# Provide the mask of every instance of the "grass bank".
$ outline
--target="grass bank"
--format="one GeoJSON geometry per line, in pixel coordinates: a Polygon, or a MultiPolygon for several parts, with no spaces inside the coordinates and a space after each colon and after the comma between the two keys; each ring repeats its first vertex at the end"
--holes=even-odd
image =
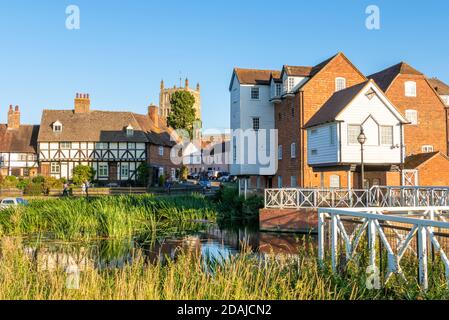
{"type": "Polygon", "coordinates": [[[171,227],[177,224],[193,220],[214,220],[216,215],[215,206],[201,195],[170,197],[156,197],[148,195],[140,196],[124,196],[92,198],[35,200],[31,201],[29,206],[8,209],[0,212],[0,236],[13,235],[46,234],[58,239],[71,240],[89,240],[93,238],[122,238],[131,236],[137,233],[159,232],[166,227],[171,227]]]}
{"type": "Polygon", "coordinates": [[[444,286],[438,286],[424,294],[414,282],[399,285],[395,280],[384,290],[370,290],[366,288],[366,274],[351,270],[344,276],[336,277],[327,270],[322,271],[310,252],[301,253],[297,260],[266,259],[262,260],[245,253],[228,259],[224,262],[205,261],[192,252],[183,254],[163,265],[146,263],[142,257],[136,256],[132,265],[127,265],[123,269],[105,270],[101,271],[90,268],[80,273],[78,289],[67,289],[67,274],[62,268],[50,271],[36,267],[35,261],[11,238],[5,237],[2,241],[2,259],[0,259],[0,299],[39,299],[62,300],[76,299],[109,300],[117,299],[134,300],[186,299],[201,300],[221,299],[230,300],[239,299],[262,300],[315,300],[380,299],[448,299],[448,293],[444,286]]]}

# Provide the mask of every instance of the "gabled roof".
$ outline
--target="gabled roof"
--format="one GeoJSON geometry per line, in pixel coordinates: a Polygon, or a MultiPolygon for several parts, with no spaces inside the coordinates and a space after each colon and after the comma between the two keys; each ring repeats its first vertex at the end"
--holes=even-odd
{"type": "Polygon", "coordinates": [[[305,66],[294,66],[284,65],[283,68],[281,76],[285,73],[289,76],[298,77],[309,77],[312,71],[313,67],[305,66]]]}
{"type": "Polygon", "coordinates": [[[429,83],[439,95],[449,95],[449,85],[448,85],[439,79],[437,78],[430,78],[428,79],[427,79],[429,83]]]}
{"type": "Polygon", "coordinates": [[[159,118],[159,123],[156,125],[151,119],[148,115],[133,114],[140,126],[145,133],[148,139],[148,142],[155,145],[171,147],[175,145],[175,142],[171,140],[170,132],[171,134],[172,129],[167,126],[163,119],[159,118]]]}
{"type": "Polygon", "coordinates": [[[370,79],[373,79],[385,93],[399,74],[414,75],[423,76],[423,74],[406,63],[405,62],[402,62],[383,70],[367,77],[370,79]]]}
{"type": "Polygon", "coordinates": [[[407,123],[407,121],[397,110],[377,86],[373,80],[367,80],[367,81],[334,93],[329,99],[312,117],[305,125],[304,128],[308,128],[327,123],[335,122],[339,114],[344,111],[347,106],[366,88],[370,86],[372,89],[387,106],[394,115],[403,123],[407,123]]]}
{"type": "Polygon", "coordinates": [[[440,154],[444,156],[443,154],[437,151],[438,152],[424,153],[407,156],[404,163],[404,168],[407,169],[415,169],[417,168],[434,157],[440,154]]]}
{"type": "Polygon", "coordinates": [[[326,123],[334,122],[336,118],[357,95],[365,88],[369,81],[367,81],[356,85],[334,93],[331,97],[305,125],[304,127],[308,128],[326,123]]]}
{"type": "Polygon", "coordinates": [[[234,77],[238,77],[237,78],[240,84],[257,85],[266,85],[270,84],[270,80],[272,76],[275,78],[280,78],[280,72],[275,70],[268,70],[252,69],[234,68],[232,80],[230,85],[230,89],[232,88],[233,84],[234,77]]]}
{"type": "Polygon", "coordinates": [[[39,125],[20,125],[19,129],[14,129],[8,130],[7,124],[0,124],[0,152],[15,153],[37,153],[37,139],[39,131],[39,125]]]}
{"type": "Polygon", "coordinates": [[[62,141],[73,142],[146,142],[148,141],[147,136],[135,118],[134,114],[130,112],[93,111],[86,113],[76,113],[72,110],[44,110],[42,116],[40,129],[38,139],[39,142],[58,142],[62,141]],[[58,133],[53,132],[53,124],[58,121],[63,125],[62,132],[58,133]],[[134,128],[134,132],[133,136],[127,136],[125,128],[130,125],[134,128]]]}

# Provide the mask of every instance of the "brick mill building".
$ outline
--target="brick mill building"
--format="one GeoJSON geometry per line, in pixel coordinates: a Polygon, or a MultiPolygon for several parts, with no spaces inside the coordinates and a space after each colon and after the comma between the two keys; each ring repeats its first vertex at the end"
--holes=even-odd
{"type": "MultiPolygon", "coordinates": [[[[231,129],[263,130],[277,129],[276,148],[276,169],[260,175],[261,166],[234,162],[231,166],[231,173],[236,174],[248,181],[250,186],[265,187],[356,188],[378,185],[449,185],[449,161],[447,157],[448,127],[448,112],[444,100],[449,91],[443,84],[435,84],[423,74],[404,62],[367,77],[360,72],[342,52],[314,66],[284,66],[281,71],[272,70],[234,69],[230,87],[231,97],[231,129]],[[368,138],[365,148],[365,182],[361,181],[361,160],[360,145],[355,141],[362,127],[368,138]]],[[[245,138],[234,136],[232,142],[232,161],[245,151],[245,138]]],[[[268,141],[262,148],[256,149],[256,153],[267,152],[268,141]]]]}

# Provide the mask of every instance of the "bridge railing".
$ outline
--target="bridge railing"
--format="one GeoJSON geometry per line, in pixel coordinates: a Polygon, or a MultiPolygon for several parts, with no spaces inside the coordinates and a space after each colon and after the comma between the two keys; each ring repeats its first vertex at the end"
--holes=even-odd
{"type": "Polygon", "coordinates": [[[282,209],[317,208],[349,208],[372,207],[416,207],[439,206],[449,206],[449,187],[396,187],[376,186],[369,189],[318,189],[296,188],[265,189],[265,208],[282,209]]]}
{"type": "Polygon", "coordinates": [[[340,263],[356,262],[360,266],[360,253],[367,247],[361,245],[362,239],[366,236],[368,251],[368,265],[367,272],[376,275],[379,285],[385,285],[389,282],[393,275],[397,275],[406,281],[410,278],[401,267],[401,262],[407,253],[412,254],[415,258],[408,260],[418,264],[419,282],[424,290],[428,289],[429,284],[428,277],[428,265],[429,253],[433,251],[432,258],[439,256],[444,266],[445,277],[449,286],[449,260],[447,256],[448,245],[447,241],[443,243],[449,235],[449,226],[446,215],[449,211],[449,207],[423,207],[387,208],[337,209],[336,208],[318,209],[318,254],[319,262],[323,265],[326,256],[326,248],[330,251],[332,268],[333,272],[338,272],[340,263]],[[386,272],[380,272],[382,263],[382,252],[386,253],[386,272]],[[325,236],[329,233],[329,246],[326,246],[325,236]]]}

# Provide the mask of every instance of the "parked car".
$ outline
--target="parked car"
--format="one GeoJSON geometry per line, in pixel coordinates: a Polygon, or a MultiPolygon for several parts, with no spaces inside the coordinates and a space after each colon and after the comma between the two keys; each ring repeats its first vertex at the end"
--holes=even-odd
{"type": "Polygon", "coordinates": [[[28,202],[22,198],[4,198],[0,203],[0,209],[5,209],[12,206],[27,205],[28,205],[28,202]]]}
{"type": "Polygon", "coordinates": [[[218,178],[218,181],[223,182],[229,182],[231,178],[230,174],[228,173],[226,174],[225,174],[218,178]]]}
{"type": "Polygon", "coordinates": [[[211,181],[207,179],[203,178],[202,178],[199,183],[200,186],[204,189],[208,189],[210,190],[212,186],[211,181]]]}
{"type": "Polygon", "coordinates": [[[207,172],[209,173],[207,174],[208,178],[212,180],[216,180],[217,179],[219,175],[219,171],[216,171],[212,170],[207,172]]]}

